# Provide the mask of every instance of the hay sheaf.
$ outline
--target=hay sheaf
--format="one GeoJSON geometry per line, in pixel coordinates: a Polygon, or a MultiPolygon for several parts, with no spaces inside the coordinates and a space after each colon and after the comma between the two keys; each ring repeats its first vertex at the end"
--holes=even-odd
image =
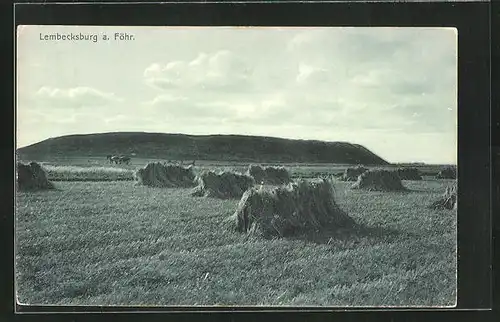
{"type": "Polygon", "coordinates": [[[198,197],[210,197],[224,199],[241,198],[245,191],[246,191],[255,185],[255,180],[250,176],[238,173],[227,171],[222,171],[217,173],[213,171],[203,171],[196,179],[198,186],[194,188],[191,194],[198,197]]]}
{"type": "Polygon", "coordinates": [[[422,180],[422,177],[420,172],[419,169],[415,168],[399,168],[398,170],[397,168],[398,176],[399,174],[401,180],[422,180]]]}
{"type": "Polygon", "coordinates": [[[354,225],[354,220],[341,210],[335,201],[333,185],[329,179],[317,179],[313,181],[299,180],[284,186],[261,188],[253,188],[245,192],[235,212],[229,219],[230,223],[240,232],[257,233],[267,237],[280,237],[287,236],[313,229],[317,230],[327,227],[346,227],[354,225]]]}
{"type": "Polygon", "coordinates": [[[443,169],[439,171],[439,172],[436,176],[437,179],[456,179],[457,175],[457,171],[456,167],[447,167],[443,169]]]}
{"type": "Polygon", "coordinates": [[[32,162],[28,164],[24,164],[20,162],[17,162],[17,189],[21,191],[34,190],[40,190],[55,189],[54,184],[48,180],[45,172],[39,164],[35,162],[32,162]]]}
{"type": "Polygon", "coordinates": [[[167,188],[182,187],[184,188],[189,187],[193,187],[195,184],[195,175],[192,166],[186,167],[170,164],[163,164],[159,162],[148,163],[144,168],[138,169],[135,173],[135,178],[138,184],[153,187],[167,188]]]}
{"type": "Polygon", "coordinates": [[[375,191],[402,191],[406,190],[402,183],[401,179],[396,171],[392,171],[379,169],[370,170],[365,172],[359,176],[357,182],[353,184],[352,189],[363,189],[375,191]]]}
{"type": "Polygon", "coordinates": [[[444,193],[440,199],[431,204],[431,208],[435,209],[439,209],[456,210],[457,208],[457,184],[455,181],[455,183],[447,187],[444,193]]]}
{"type": "Polygon", "coordinates": [[[346,168],[343,174],[340,178],[341,181],[357,181],[357,180],[359,176],[367,171],[368,171],[368,169],[362,166],[359,166],[355,167],[346,168]]]}
{"type": "Polygon", "coordinates": [[[291,177],[287,169],[283,167],[263,167],[259,165],[250,165],[247,171],[248,175],[254,178],[255,182],[261,184],[276,185],[287,184],[292,181],[291,177]]]}

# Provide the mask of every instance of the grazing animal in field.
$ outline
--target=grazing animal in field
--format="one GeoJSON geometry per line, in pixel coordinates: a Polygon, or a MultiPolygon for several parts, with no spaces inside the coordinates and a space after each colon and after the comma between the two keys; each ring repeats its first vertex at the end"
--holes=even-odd
{"type": "Polygon", "coordinates": [[[110,161],[110,163],[113,163],[118,164],[120,160],[120,157],[118,156],[111,156],[110,161]]]}
{"type": "Polygon", "coordinates": [[[121,161],[120,160],[121,157],[114,155],[109,155],[108,154],[107,159],[112,165],[113,163],[117,164],[121,161]]]}

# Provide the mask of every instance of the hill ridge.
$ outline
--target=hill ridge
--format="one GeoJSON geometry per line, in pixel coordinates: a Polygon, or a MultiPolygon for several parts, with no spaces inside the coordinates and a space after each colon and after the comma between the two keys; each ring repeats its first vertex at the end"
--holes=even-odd
{"type": "Polygon", "coordinates": [[[385,165],[389,163],[362,145],[341,141],[328,141],[305,139],[292,139],[268,136],[243,135],[239,134],[215,134],[199,135],[176,133],[138,132],[106,132],[108,133],[74,134],[55,137],[17,149],[18,156],[22,159],[48,159],[56,157],[87,156],[105,156],[109,154],[133,154],[137,157],[171,159],[169,160],[184,159],[259,162],[295,162],[363,164],[370,165],[385,165]]]}

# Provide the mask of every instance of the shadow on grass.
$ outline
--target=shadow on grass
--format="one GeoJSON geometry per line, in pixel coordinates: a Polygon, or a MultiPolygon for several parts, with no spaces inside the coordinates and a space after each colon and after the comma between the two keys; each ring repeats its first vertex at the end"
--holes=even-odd
{"type": "Polygon", "coordinates": [[[348,226],[345,226],[341,228],[337,227],[324,227],[320,230],[314,230],[304,231],[298,234],[281,237],[294,240],[300,240],[317,244],[329,244],[339,242],[352,242],[354,243],[363,239],[376,241],[392,242],[403,237],[408,237],[408,233],[399,231],[391,228],[379,227],[372,227],[357,223],[353,223],[348,226]]]}
{"type": "Polygon", "coordinates": [[[408,192],[411,193],[428,193],[433,191],[431,190],[421,189],[411,188],[413,189],[408,189],[408,192]]]}

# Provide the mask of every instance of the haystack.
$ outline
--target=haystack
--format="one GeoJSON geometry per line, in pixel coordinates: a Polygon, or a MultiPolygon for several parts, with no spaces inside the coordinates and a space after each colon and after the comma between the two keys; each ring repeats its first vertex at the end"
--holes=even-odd
{"type": "Polygon", "coordinates": [[[171,164],[163,164],[159,162],[148,163],[144,168],[138,169],[135,173],[135,178],[138,184],[153,187],[169,188],[180,187],[191,187],[195,185],[195,175],[191,166],[187,167],[171,164]]]}
{"type": "Polygon", "coordinates": [[[376,191],[401,191],[406,189],[403,185],[399,176],[396,171],[391,171],[378,169],[374,169],[365,172],[359,176],[357,182],[353,184],[352,188],[357,189],[364,189],[376,191]]]}
{"type": "Polygon", "coordinates": [[[244,192],[253,187],[255,182],[253,178],[247,175],[228,171],[222,171],[217,173],[213,171],[204,171],[196,179],[198,186],[193,189],[192,194],[193,196],[204,197],[211,197],[224,199],[237,198],[241,198],[244,192]]]}
{"type": "Polygon", "coordinates": [[[252,177],[253,177],[256,183],[272,185],[276,185],[287,184],[292,181],[289,173],[286,168],[282,167],[263,167],[259,165],[250,165],[247,171],[247,174],[252,177]]]}
{"type": "Polygon", "coordinates": [[[365,172],[369,170],[368,169],[362,166],[359,166],[352,168],[347,168],[344,173],[340,178],[341,181],[357,181],[358,177],[365,172]]]}
{"type": "Polygon", "coordinates": [[[52,189],[54,188],[54,184],[48,180],[45,172],[39,164],[35,162],[31,162],[30,164],[24,164],[18,161],[17,166],[17,189],[22,191],[31,190],[41,190],[52,189]]]}
{"type": "Polygon", "coordinates": [[[447,167],[443,169],[439,171],[439,172],[436,176],[437,179],[456,179],[457,174],[456,167],[447,167]]]}
{"type": "Polygon", "coordinates": [[[327,227],[346,227],[354,224],[354,220],[339,208],[334,199],[334,190],[331,181],[326,179],[317,179],[313,181],[302,180],[283,186],[263,188],[253,188],[245,192],[236,211],[229,219],[230,223],[235,226],[238,231],[243,232],[257,233],[267,237],[278,237],[287,236],[310,230],[317,230],[327,227]]]}
{"type": "Polygon", "coordinates": [[[440,199],[434,202],[431,206],[434,209],[441,209],[456,210],[457,208],[457,184],[455,181],[455,183],[451,185],[446,188],[445,192],[440,199]]]}
{"type": "Polygon", "coordinates": [[[401,180],[422,180],[422,177],[420,173],[419,169],[415,168],[399,168],[397,171],[401,180]]]}

